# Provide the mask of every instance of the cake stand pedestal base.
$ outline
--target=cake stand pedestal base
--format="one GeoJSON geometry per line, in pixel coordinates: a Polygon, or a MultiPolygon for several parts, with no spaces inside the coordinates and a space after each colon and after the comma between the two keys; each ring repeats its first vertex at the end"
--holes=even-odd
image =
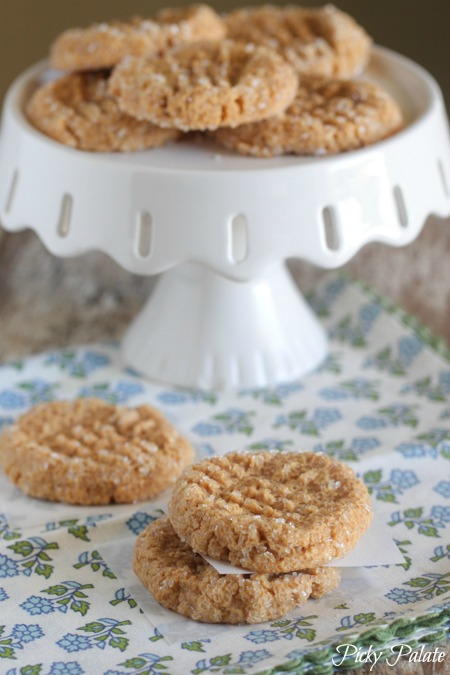
{"type": "Polygon", "coordinates": [[[299,377],[316,367],[324,358],[327,352],[326,336],[320,324],[302,297],[284,265],[273,265],[264,276],[248,282],[231,281],[200,265],[189,263],[172,269],[161,276],[147,304],[128,330],[123,343],[123,355],[127,364],[151,378],[182,386],[219,389],[262,386],[299,377]]]}

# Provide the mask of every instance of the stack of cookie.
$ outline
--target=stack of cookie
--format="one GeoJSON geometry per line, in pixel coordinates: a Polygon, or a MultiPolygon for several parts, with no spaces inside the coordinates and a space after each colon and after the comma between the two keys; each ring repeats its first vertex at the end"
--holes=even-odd
{"type": "Polygon", "coordinates": [[[372,513],[367,489],[350,468],[319,453],[232,453],[202,461],[189,467],[194,455],[192,447],[158,411],[146,405],[130,408],[109,404],[97,399],[47,402],[33,407],[0,435],[0,465],[13,483],[30,496],[55,501],[86,505],[133,502],[151,498],[175,483],[169,507],[169,515],[150,524],[137,538],[134,555],[135,572],[161,605],[198,621],[217,623],[257,623],[277,618],[312,598],[318,598],[336,588],[340,580],[338,568],[326,566],[350,551],[370,524],[372,513]],[[203,556],[242,567],[243,573],[220,574],[203,556]]]}
{"type": "Polygon", "coordinates": [[[207,5],[193,5],[188,7],[162,10],[153,18],[98,24],[82,29],[71,29],[62,34],[51,47],[50,62],[53,67],[70,73],[40,87],[29,100],[26,108],[29,119],[39,130],[58,141],[79,149],[94,151],[128,151],[152,148],[178,139],[190,131],[208,132],[221,145],[244,154],[266,157],[281,154],[324,154],[353,149],[375,142],[397,131],[402,123],[402,114],[396,102],[381,87],[366,81],[352,79],[363,71],[368,62],[371,40],[364,30],[348,15],[330,5],[318,8],[264,6],[237,10],[221,17],[207,5]]]}
{"type": "Polygon", "coordinates": [[[312,453],[233,453],[205,460],[187,469],[175,484],[169,507],[169,515],[152,523],[138,536],[134,556],[134,571],[161,605],[198,621],[216,623],[258,623],[278,618],[311,598],[318,598],[335,589],[340,581],[338,568],[326,566],[352,549],[371,522],[372,513],[367,489],[349,467],[324,455],[312,453]],[[242,574],[221,574],[202,556],[206,556],[245,568],[242,574]]]}

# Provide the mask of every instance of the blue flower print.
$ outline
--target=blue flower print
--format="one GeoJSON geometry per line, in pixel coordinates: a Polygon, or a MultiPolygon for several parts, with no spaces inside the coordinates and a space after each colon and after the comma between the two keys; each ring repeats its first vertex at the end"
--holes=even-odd
{"type": "Polygon", "coordinates": [[[397,502],[397,496],[401,495],[407,490],[419,484],[419,480],[415,472],[408,470],[393,469],[390,473],[389,478],[383,480],[383,469],[366,471],[363,475],[363,479],[368,488],[370,494],[374,494],[377,500],[395,503],[397,502]]]}
{"type": "Polygon", "coordinates": [[[4,588],[0,587],[0,602],[7,600],[9,597],[9,595],[7,593],[4,588]]]}
{"type": "Polygon", "coordinates": [[[60,548],[56,542],[49,542],[40,537],[33,536],[22,540],[16,540],[7,547],[19,556],[15,564],[20,567],[20,572],[26,576],[30,576],[35,573],[48,579],[54,571],[54,565],[50,564],[52,559],[48,552],[60,548]]]}
{"type": "Polygon", "coordinates": [[[309,616],[301,616],[294,619],[280,619],[270,624],[270,629],[260,629],[251,631],[243,636],[248,640],[256,644],[279,640],[293,640],[294,638],[303,639],[311,642],[316,637],[316,631],[313,627],[313,620],[317,618],[316,614],[309,616]]]}
{"type": "Polygon", "coordinates": [[[72,633],[68,633],[55,643],[69,653],[91,649],[92,647],[89,637],[83,635],[79,635],[72,633]]]}
{"type": "Polygon", "coordinates": [[[355,317],[349,314],[338,321],[329,331],[330,337],[334,340],[349,344],[356,348],[361,348],[367,345],[367,337],[374,323],[382,311],[379,304],[375,302],[370,303],[362,306],[355,317]]]}
{"type": "Polygon", "coordinates": [[[416,601],[416,596],[415,592],[404,589],[399,588],[395,588],[391,590],[385,596],[392,600],[398,604],[407,604],[416,601]]]}
{"type": "Polygon", "coordinates": [[[84,541],[90,541],[89,530],[96,527],[98,522],[111,518],[113,514],[104,514],[92,515],[85,518],[74,518],[47,522],[43,531],[47,532],[62,529],[66,529],[68,534],[84,541]]]}
{"type": "Polygon", "coordinates": [[[413,428],[417,426],[418,422],[418,418],[415,411],[418,406],[412,405],[395,404],[379,409],[370,415],[364,415],[356,423],[358,427],[367,431],[389,427],[407,426],[413,428]]]}
{"type": "Polygon", "coordinates": [[[55,397],[55,390],[58,385],[39,378],[29,380],[20,382],[15,385],[15,389],[4,390],[0,392],[0,407],[9,410],[17,410],[25,408],[40,402],[52,401],[55,397]]]}
{"type": "Polygon", "coordinates": [[[37,615],[54,613],[54,609],[51,601],[46,598],[42,598],[38,596],[33,595],[26,599],[20,606],[32,616],[37,615]]]}
{"type": "Polygon", "coordinates": [[[316,424],[319,429],[324,428],[342,419],[342,415],[338,409],[332,408],[320,408],[315,410],[313,414],[313,418],[316,424]]]}
{"type": "Polygon", "coordinates": [[[429,537],[440,537],[439,529],[445,529],[450,521],[450,506],[444,506],[436,505],[431,508],[429,516],[423,507],[409,508],[403,511],[397,511],[392,513],[390,522],[387,524],[393,527],[403,523],[408,529],[413,529],[417,526],[417,533],[429,537]]]}
{"type": "Polygon", "coordinates": [[[109,647],[120,650],[122,652],[127,648],[129,640],[125,635],[125,631],[121,626],[131,625],[131,621],[127,620],[119,621],[119,620],[106,617],[88,623],[76,629],[90,634],[89,636],[70,633],[65,634],[56,644],[68,652],[87,650],[95,647],[103,650],[109,647]]]}
{"type": "Polygon", "coordinates": [[[0,578],[13,577],[19,575],[19,569],[17,564],[15,561],[3,554],[0,554],[0,578]]]}
{"type": "Polygon", "coordinates": [[[256,644],[269,642],[278,640],[280,636],[278,635],[277,631],[262,629],[252,631],[246,635],[246,639],[256,644]]]}
{"type": "Polygon", "coordinates": [[[117,578],[113,571],[108,566],[106,562],[97,550],[85,551],[78,556],[78,562],[72,566],[76,569],[80,569],[89,566],[93,572],[101,571],[103,577],[113,579],[117,578]]]}
{"type": "Polygon", "coordinates": [[[432,573],[425,573],[418,577],[413,578],[403,583],[413,589],[394,588],[384,595],[398,604],[407,604],[417,602],[425,599],[429,600],[446,593],[450,590],[450,572],[442,574],[432,573]]]}
{"type": "Polygon", "coordinates": [[[447,426],[446,428],[434,428],[424,433],[418,434],[413,442],[404,442],[395,447],[395,450],[399,452],[407,459],[416,459],[428,457],[435,460],[442,456],[446,459],[450,459],[450,430],[447,426]]]}
{"type": "MultiPolygon", "coordinates": [[[[254,665],[272,655],[265,650],[248,651],[241,652],[239,659],[235,661],[230,653],[227,654],[217,655],[212,658],[205,658],[197,661],[195,667],[191,672],[197,675],[208,672],[220,672],[224,674],[239,673],[247,672],[247,668],[253,668],[254,665]]],[[[140,671],[135,671],[137,675],[138,672],[143,674],[149,672],[153,674],[153,671],[140,671]]],[[[116,675],[125,675],[125,673],[119,673],[116,675]]]]}
{"type": "Polygon", "coordinates": [[[273,387],[262,387],[250,389],[244,389],[238,392],[240,397],[250,397],[256,400],[259,400],[268,405],[282,405],[284,399],[297,392],[303,390],[304,385],[297,381],[291,381],[293,382],[282,383],[273,387]]]}
{"type": "Polygon", "coordinates": [[[110,358],[104,354],[88,350],[84,352],[73,350],[62,350],[50,353],[45,361],[45,365],[55,365],[61,370],[66,372],[73,377],[83,378],[94,371],[107,365],[110,363],[110,358]]]}
{"type": "MultiPolygon", "coordinates": [[[[108,669],[103,675],[157,675],[161,673],[161,671],[167,672],[167,667],[163,662],[172,661],[174,657],[168,656],[161,656],[151,653],[140,653],[139,655],[129,658],[125,661],[118,664],[127,670],[108,669]]],[[[205,667],[191,672],[201,673],[205,671],[205,667]]]]}
{"type": "Polygon", "coordinates": [[[53,662],[49,671],[48,675],[83,675],[85,672],[78,663],[74,661],[66,662],[53,662]]]}
{"type": "Polygon", "coordinates": [[[354,615],[348,615],[341,618],[339,626],[336,629],[336,631],[342,631],[347,630],[359,625],[367,625],[374,622],[376,619],[376,614],[372,612],[368,613],[361,613],[354,615]]]}
{"type": "Polygon", "coordinates": [[[395,469],[391,471],[390,478],[391,482],[401,491],[403,491],[415,486],[419,483],[419,481],[414,471],[395,469]]]}
{"type": "Polygon", "coordinates": [[[328,354],[323,361],[318,367],[313,370],[311,374],[327,373],[340,374],[342,371],[342,353],[337,352],[333,353],[328,354]]]}
{"type": "Polygon", "coordinates": [[[24,408],[26,405],[26,397],[22,394],[16,392],[12,390],[4,390],[0,392],[0,407],[1,407],[7,410],[11,410],[24,408]]]}
{"type": "Polygon", "coordinates": [[[138,394],[142,393],[144,389],[143,385],[138,382],[126,381],[121,381],[114,384],[108,383],[98,383],[81,388],[77,395],[81,398],[91,398],[89,397],[100,398],[108,403],[117,404],[122,404],[127,403],[129,399],[138,394]]]}
{"type": "Polygon", "coordinates": [[[323,388],[319,391],[319,395],[326,400],[356,400],[360,399],[377,400],[379,397],[379,393],[378,389],[379,381],[360,377],[358,377],[353,379],[342,382],[336,386],[323,388]]]}
{"type": "Polygon", "coordinates": [[[193,428],[194,432],[201,436],[209,436],[223,434],[241,433],[249,436],[253,431],[254,427],[253,423],[254,411],[246,411],[234,408],[230,408],[222,413],[219,413],[213,416],[210,421],[197,423],[193,428]]]}
{"type": "Polygon", "coordinates": [[[238,663],[246,665],[250,667],[259,662],[271,656],[270,652],[264,649],[262,650],[258,650],[252,651],[250,650],[241,652],[239,658],[238,663]]]}
{"type": "Polygon", "coordinates": [[[25,645],[44,636],[43,630],[36,624],[27,625],[25,624],[15,624],[12,629],[8,632],[7,627],[3,625],[0,628],[0,658],[9,658],[13,659],[17,658],[16,650],[23,650],[25,645]]]}
{"type": "Polygon", "coordinates": [[[116,590],[114,595],[114,599],[109,601],[109,602],[113,607],[123,602],[127,603],[129,607],[133,609],[137,607],[137,603],[128,591],[124,587],[116,590]]]}
{"type": "Polygon", "coordinates": [[[368,451],[373,449],[379,447],[380,442],[377,438],[371,437],[358,437],[353,439],[352,446],[356,453],[360,453],[361,454],[368,451]]]}
{"type": "Polygon", "coordinates": [[[405,364],[409,365],[415,357],[419,354],[423,347],[423,342],[416,336],[403,336],[399,341],[399,354],[405,364]]]}
{"type": "Polygon", "coordinates": [[[215,392],[196,389],[184,388],[186,389],[178,389],[161,392],[157,397],[160,402],[167,405],[178,405],[194,403],[207,403],[211,405],[215,404],[217,400],[217,395],[215,392]]]}
{"type": "Polygon", "coordinates": [[[140,534],[149,524],[163,515],[165,513],[160,509],[156,509],[153,515],[145,512],[140,511],[133,514],[126,522],[127,527],[136,535],[140,534]]]}
{"type": "Polygon", "coordinates": [[[310,414],[305,410],[295,410],[285,414],[281,414],[275,419],[274,428],[287,427],[292,431],[296,431],[304,435],[318,436],[321,430],[341,420],[342,416],[341,412],[337,409],[333,408],[317,408],[310,414]]]}
{"type": "Polygon", "coordinates": [[[443,545],[441,545],[434,548],[433,555],[430,559],[433,562],[437,562],[444,559],[444,558],[448,558],[450,561],[450,544],[443,545]]]}
{"type": "Polygon", "coordinates": [[[401,390],[402,394],[412,393],[418,396],[426,398],[431,401],[441,402],[445,402],[450,393],[450,371],[441,371],[436,379],[429,375],[422,378],[410,384],[405,385],[401,390]]]}
{"type": "Polygon", "coordinates": [[[450,481],[441,480],[433,489],[434,491],[443,497],[447,499],[450,499],[450,481]]]}
{"type": "Polygon", "coordinates": [[[88,596],[85,591],[93,588],[93,584],[82,584],[76,581],[68,580],[51,586],[40,591],[52,597],[32,595],[28,598],[19,606],[31,615],[49,614],[55,612],[60,612],[65,614],[69,611],[77,612],[84,616],[87,612],[90,606],[88,596]]]}
{"type": "Polygon", "coordinates": [[[396,376],[404,376],[408,368],[423,348],[423,343],[416,335],[404,336],[399,340],[397,344],[387,346],[380,350],[373,356],[367,358],[362,367],[369,368],[374,368],[380,371],[384,371],[396,376]]]}
{"type": "Polygon", "coordinates": [[[342,276],[334,279],[319,290],[315,290],[308,294],[308,300],[317,314],[322,317],[329,316],[331,307],[342,293],[348,285],[348,280],[342,276]]]}
{"type": "Polygon", "coordinates": [[[443,506],[437,505],[432,507],[431,512],[431,516],[437,523],[439,527],[445,527],[445,524],[450,522],[450,506],[443,506]]]}
{"type": "Polygon", "coordinates": [[[316,452],[322,452],[341,461],[358,461],[363,454],[380,446],[380,441],[374,437],[356,437],[350,442],[343,439],[318,444],[314,446],[313,450],[316,452]]]}
{"type": "Polygon", "coordinates": [[[39,625],[35,624],[28,625],[24,624],[15,624],[10,634],[17,640],[23,644],[31,642],[43,636],[44,634],[42,629],[39,625]]]}

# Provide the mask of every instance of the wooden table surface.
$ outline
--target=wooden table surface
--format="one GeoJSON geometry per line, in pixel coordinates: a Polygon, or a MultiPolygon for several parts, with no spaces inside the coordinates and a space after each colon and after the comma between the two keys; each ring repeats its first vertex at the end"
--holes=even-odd
{"type": "MultiPolygon", "coordinates": [[[[91,253],[77,259],[65,260],[55,258],[46,252],[37,237],[29,231],[13,235],[0,233],[0,360],[40,351],[47,348],[100,340],[120,338],[124,329],[146,299],[153,280],[132,275],[124,271],[102,254],[91,253]]],[[[345,268],[354,276],[370,283],[379,292],[389,297],[431,327],[434,332],[450,342],[450,222],[431,220],[414,243],[403,249],[396,249],[374,244],[367,246],[345,268]]],[[[405,662],[394,667],[378,666],[371,671],[368,667],[354,672],[378,675],[406,674],[423,675],[450,673],[450,654],[442,664],[411,664],[405,662]]],[[[290,268],[302,289],[307,290],[328,273],[299,261],[291,261],[290,268]]],[[[450,652],[449,642],[439,647],[450,652]]]]}

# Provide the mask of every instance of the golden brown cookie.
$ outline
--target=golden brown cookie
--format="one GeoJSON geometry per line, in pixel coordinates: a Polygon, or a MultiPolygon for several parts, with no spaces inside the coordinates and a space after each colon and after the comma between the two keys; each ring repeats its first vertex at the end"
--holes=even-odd
{"type": "Polygon", "coordinates": [[[223,39],[226,34],[226,28],[223,19],[209,6],[205,4],[195,4],[188,6],[181,6],[173,8],[165,8],[156,13],[156,21],[160,24],[162,28],[168,28],[168,32],[176,36],[168,41],[167,47],[173,47],[184,42],[191,42],[207,40],[215,41],[223,39]]]}
{"type": "Polygon", "coordinates": [[[140,121],[121,111],[116,101],[107,91],[108,74],[104,72],[94,73],[72,73],[44,85],[35,91],[26,107],[27,116],[34,126],[45,134],[58,141],[75,148],[90,151],[132,151],[153,148],[175,139],[180,135],[174,130],[162,129],[146,121],[140,121]]]}
{"type": "Polygon", "coordinates": [[[235,10],[225,17],[228,38],[272,48],[289,61],[300,74],[317,75],[332,77],[352,77],[363,70],[368,60],[371,40],[362,27],[350,16],[331,5],[315,8],[292,6],[279,7],[270,5],[235,10]]]}
{"type": "Polygon", "coordinates": [[[213,129],[223,126],[233,127],[246,122],[260,120],[283,111],[294,98],[297,87],[297,80],[294,70],[276,53],[265,48],[224,41],[183,45],[166,53],[160,58],[137,59],[129,57],[116,67],[110,79],[110,89],[124,111],[140,119],[145,119],[164,127],[174,127],[183,131],[213,129]]]}
{"type": "Polygon", "coordinates": [[[216,131],[214,137],[221,144],[230,149],[246,154],[264,157],[290,153],[299,155],[328,154],[355,149],[374,143],[398,131],[402,124],[402,114],[398,105],[387,92],[377,85],[363,81],[331,80],[320,78],[302,78],[296,97],[285,113],[260,122],[243,125],[235,129],[222,128],[216,131]]]}
{"type": "Polygon", "coordinates": [[[74,401],[63,401],[39,404],[26,413],[12,426],[4,430],[0,436],[0,465],[13,483],[28,495],[53,501],[89,505],[115,503],[130,503],[154,497],[174,482],[184,468],[192,461],[194,453],[191,446],[158,411],[146,405],[130,408],[115,406],[96,399],[79,399],[74,401]]]}
{"type": "Polygon", "coordinates": [[[134,553],[134,571],[146,587],[160,604],[167,608],[198,621],[212,623],[257,623],[275,619],[303,604],[310,598],[318,598],[335,589],[341,580],[337,568],[320,568],[285,574],[222,575],[178,538],[167,518],[161,518],[148,526],[137,538],[134,553]]]}
{"type": "Polygon", "coordinates": [[[128,21],[117,21],[94,24],[86,28],[69,29],[61,34],[52,45],[50,52],[50,60],[52,67],[66,71],[89,70],[110,68],[118,63],[126,56],[141,56],[158,53],[181,43],[205,39],[218,40],[224,38],[225,30],[223,21],[213,9],[204,4],[195,4],[190,6],[164,10],[153,19],[134,18],[128,21]]]}
{"type": "Polygon", "coordinates": [[[349,467],[324,455],[312,453],[235,453],[201,461],[186,470],[175,484],[169,507],[169,517],[177,535],[197,552],[260,573],[288,572],[313,567],[319,567],[345,555],[356,543],[371,522],[372,514],[369,495],[365,486],[349,467]]]}

